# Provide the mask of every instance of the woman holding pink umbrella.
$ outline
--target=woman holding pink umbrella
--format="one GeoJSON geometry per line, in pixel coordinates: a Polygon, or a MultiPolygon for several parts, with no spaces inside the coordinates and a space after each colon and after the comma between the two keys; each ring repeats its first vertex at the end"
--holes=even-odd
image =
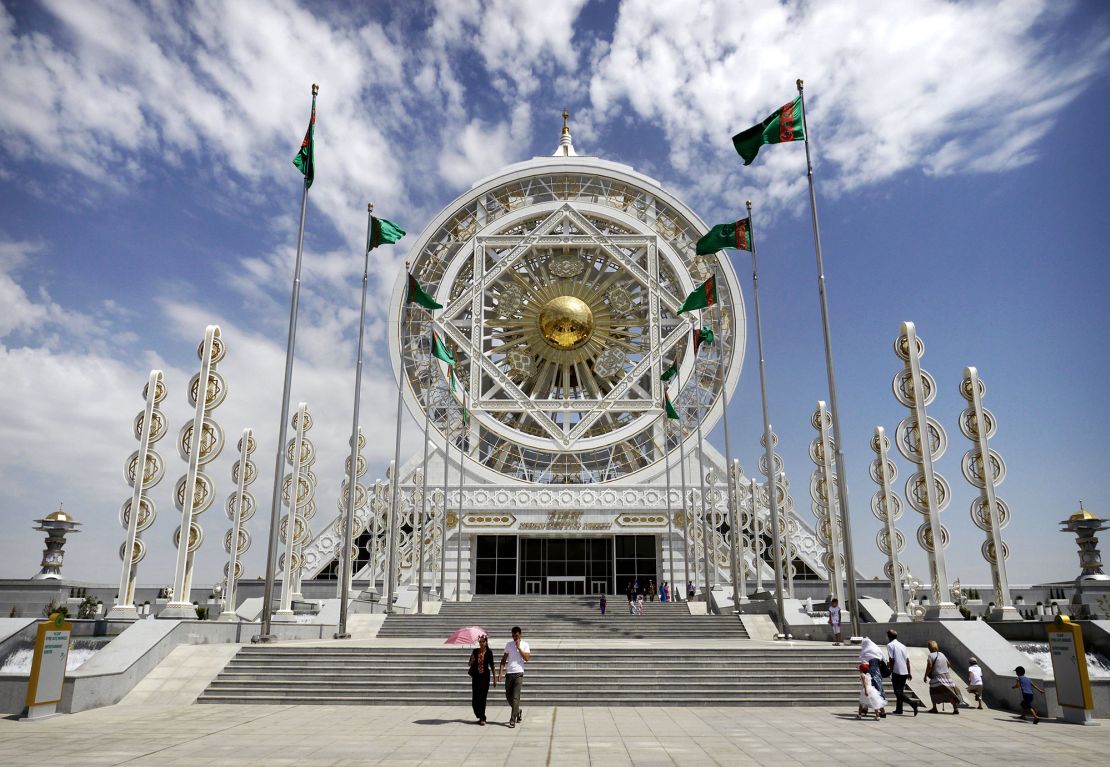
{"type": "Polygon", "coordinates": [[[478,637],[478,647],[472,651],[469,661],[469,673],[472,683],[472,706],[479,725],[486,726],[486,709],[489,690],[491,685],[496,686],[496,682],[492,670],[493,663],[488,646],[488,638],[484,634],[478,637]]]}

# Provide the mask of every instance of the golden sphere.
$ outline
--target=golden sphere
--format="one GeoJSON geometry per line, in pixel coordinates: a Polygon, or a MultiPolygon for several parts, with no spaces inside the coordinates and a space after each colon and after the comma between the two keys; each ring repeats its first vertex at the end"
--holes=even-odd
{"type": "Polygon", "coordinates": [[[571,350],[579,347],[588,341],[594,328],[593,315],[589,306],[579,298],[572,296],[560,296],[547,302],[540,311],[538,319],[539,330],[549,345],[561,350],[571,350]]]}

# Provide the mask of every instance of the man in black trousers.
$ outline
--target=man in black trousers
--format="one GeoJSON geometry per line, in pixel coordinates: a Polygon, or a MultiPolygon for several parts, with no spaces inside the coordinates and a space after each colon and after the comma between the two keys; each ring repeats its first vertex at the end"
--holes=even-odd
{"type": "Polygon", "coordinates": [[[896,699],[896,706],[893,713],[897,715],[903,714],[903,703],[909,704],[913,710],[915,717],[918,712],[918,708],[922,705],[913,693],[912,689],[907,692],[907,682],[912,679],[911,667],[906,646],[897,639],[898,634],[894,629],[887,630],[888,642],[887,648],[890,664],[892,681],[896,699]]]}

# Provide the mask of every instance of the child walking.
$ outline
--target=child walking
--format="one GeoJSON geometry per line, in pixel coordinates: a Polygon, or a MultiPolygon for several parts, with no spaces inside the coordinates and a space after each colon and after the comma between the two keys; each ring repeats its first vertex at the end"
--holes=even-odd
{"type": "Polygon", "coordinates": [[[885,713],[885,706],[886,702],[882,695],[875,686],[870,673],[870,664],[861,662],[858,667],[861,686],[857,719],[860,719],[868,713],[868,709],[873,709],[875,720],[879,720],[885,713]]]}
{"type": "Polygon", "coordinates": [[[1044,694],[1044,690],[1031,681],[1025,674],[1025,668],[1019,665],[1015,670],[1017,677],[1012,689],[1020,689],[1022,695],[1021,706],[1022,714],[1020,720],[1027,720],[1026,713],[1032,714],[1034,724],[1039,723],[1039,718],[1033,704],[1034,690],[1044,694]]]}

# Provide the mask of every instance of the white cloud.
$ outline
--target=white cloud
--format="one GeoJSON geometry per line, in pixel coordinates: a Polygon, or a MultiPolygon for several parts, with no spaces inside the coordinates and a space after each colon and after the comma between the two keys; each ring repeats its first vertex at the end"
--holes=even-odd
{"type": "MultiPolygon", "coordinates": [[[[794,78],[805,77],[810,126],[818,158],[825,167],[821,181],[833,190],[872,184],[915,166],[931,174],[1006,171],[1034,159],[1033,144],[1047,132],[1087,79],[1101,69],[1110,45],[1093,34],[1087,50],[1056,53],[1041,26],[1057,19],[1061,6],[1044,1],[892,4],[861,0],[833,4],[773,5],[755,2],[654,2],[630,0],[622,4],[613,43],[598,50],[590,87],[592,105],[600,118],[617,119],[627,104],[640,118],[659,123],[670,144],[670,162],[678,173],[713,191],[730,186],[714,165],[737,165],[728,137],[760,120],[795,94],[794,78]]],[[[801,152],[762,152],[756,165],[744,170],[744,178],[764,188],[760,197],[776,206],[797,198],[798,184],[782,184],[783,173],[796,179],[801,152]]]]}

